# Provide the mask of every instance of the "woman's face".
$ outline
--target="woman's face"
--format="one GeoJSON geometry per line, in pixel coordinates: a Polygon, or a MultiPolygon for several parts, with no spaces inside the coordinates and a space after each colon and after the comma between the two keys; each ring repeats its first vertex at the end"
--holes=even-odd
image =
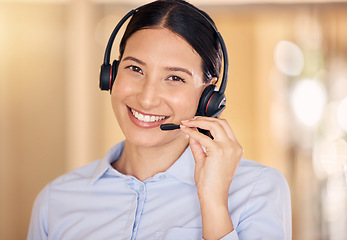
{"type": "Polygon", "coordinates": [[[116,79],[112,91],[112,101],[113,109],[119,124],[127,140],[139,146],[159,146],[186,137],[179,130],[164,132],[160,130],[159,126],[164,123],[174,123],[179,124],[183,120],[191,119],[195,115],[198,105],[200,97],[205,86],[203,82],[202,59],[194,50],[183,38],[169,30],[164,28],[154,28],[141,30],[136,32],[128,39],[123,56],[120,62],[116,79]]]}

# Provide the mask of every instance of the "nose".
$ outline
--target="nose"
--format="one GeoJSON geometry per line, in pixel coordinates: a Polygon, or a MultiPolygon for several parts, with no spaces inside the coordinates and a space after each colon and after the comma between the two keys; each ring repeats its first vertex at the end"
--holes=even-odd
{"type": "Polygon", "coordinates": [[[159,105],[160,105],[161,101],[160,92],[160,82],[155,80],[154,78],[145,77],[147,78],[142,82],[139,93],[138,94],[138,101],[141,106],[145,109],[150,109],[159,105]]]}

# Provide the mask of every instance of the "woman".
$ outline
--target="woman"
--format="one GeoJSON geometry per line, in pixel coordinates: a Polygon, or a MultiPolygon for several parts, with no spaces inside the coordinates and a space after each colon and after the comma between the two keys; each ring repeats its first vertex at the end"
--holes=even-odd
{"type": "Polygon", "coordinates": [[[227,121],[222,119],[207,117],[195,116],[201,95],[206,87],[218,81],[221,62],[221,50],[215,31],[208,21],[212,21],[206,14],[184,1],[173,0],[154,2],[139,8],[129,23],[120,45],[120,54],[118,70],[112,88],[111,99],[115,115],[126,139],[111,149],[104,159],[95,162],[67,174],[50,183],[40,194],[35,203],[29,231],[28,239],[215,239],[291,239],[290,195],[286,181],[278,171],[261,165],[255,162],[241,159],[243,151],[227,121]],[[174,123],[182,125],[179,130],[164,132],[159,129],[162,123],[174,123]],[[212,138],[199,132],[197,128],[211,131],[212,138]]]}

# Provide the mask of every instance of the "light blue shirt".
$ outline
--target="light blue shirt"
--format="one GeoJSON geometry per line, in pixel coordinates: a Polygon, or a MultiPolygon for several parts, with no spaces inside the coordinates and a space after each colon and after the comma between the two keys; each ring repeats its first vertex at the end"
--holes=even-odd
{"type": "MultiPolygon", "coordinates": [[[[42,239],[57,240],[124,240],[134,239],[143,240],[159,239],[172,240],[197,240],[202,239],[202,224],[200,207],[194,177],[194,159],[189,147],[175,163],[166,171],[158,174],[142,182],[131,176],[124,175],[112,168],[111,163],[119,158],[125,145],[123,141],[111,149],[104,158],[59,177],[44,188],[38,196],[34,206],[27,240],[38,240],[42,239]]],[[[287,240],[291,239],[291,208],[288,184],[280,172],[255,162],[243,159],[239,164],[229,191],[229,211],[235,230],[223,238],[223,240],[233,240],[242,239],[287,240]]]]}

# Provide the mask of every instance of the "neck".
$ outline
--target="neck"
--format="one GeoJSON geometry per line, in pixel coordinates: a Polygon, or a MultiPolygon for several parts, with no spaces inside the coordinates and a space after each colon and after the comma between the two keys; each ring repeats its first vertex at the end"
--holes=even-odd
{"type": "Polygon", "coordinates": [[[120,172],[126,175],[131,175],[135,177],[141,181],[143,181],[159,173],[167,170],[182,154],[188,146],[188,139],[184,136],[176,139],[169,143],[154,147],[146,147],[135,145],[130,142],[126,140],[123,152],[120,158],[111,165],[120,172]]]}

